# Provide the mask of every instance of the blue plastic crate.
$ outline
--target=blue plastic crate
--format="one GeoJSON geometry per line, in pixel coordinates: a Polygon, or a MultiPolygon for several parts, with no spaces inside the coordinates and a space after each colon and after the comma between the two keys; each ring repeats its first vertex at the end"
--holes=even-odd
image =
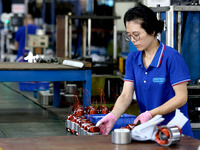
{"type": "Polygon", "coordinates": [[[19,85],[19,90],[22,91],[30,91],[39,90],[37,89],[42,90],[48,90],[49,88],[49,82],[20,82],[19,85]]]}
{"type": "MultiPolygon", "coordinates": [[[[134,122],[134,121],[136,118],[136,116],[127,114],[123,114],[117,121],[114,126],[113,129],[115,129],[123,127],[129,124],[135,123],[134,122]]],[[[93,114],[91,115],[85,115],[86,118],[90,120],[93,124],[95,124],[107,114],[93,114]]]]}

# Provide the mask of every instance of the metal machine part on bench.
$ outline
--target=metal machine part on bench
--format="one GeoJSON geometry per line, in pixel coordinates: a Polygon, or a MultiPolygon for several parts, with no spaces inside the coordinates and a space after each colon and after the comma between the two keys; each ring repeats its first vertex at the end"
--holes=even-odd
{"type": "Polygon", "coordinates": [[[49,90],[47,91],[39,91],[38,94],[38,102],[42,105],[52,105],[53,101],[53,92],[52,94],[49,90]]]}

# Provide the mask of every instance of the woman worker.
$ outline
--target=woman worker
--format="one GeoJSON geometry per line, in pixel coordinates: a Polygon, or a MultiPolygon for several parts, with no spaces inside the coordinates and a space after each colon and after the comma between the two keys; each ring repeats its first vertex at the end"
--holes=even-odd
{"type": "MultiPolygon", "coordinates": [[[[99,126],[101,134],[109,134],[109,133],[117,120],[126,110],[132,102],[133,93],[135,89],[135,91],[138,104],[141,114],[135,119],[134,123],[137,124],[138,122],[145,123],[153,117],[157,115],[162,115],[165,119],[161,124],[166,125],[175,115],[175,111],[178,107],[182,113],[188,118],[187,99],[187,82],[190,81],[190,76],[188,68],[185,63],[183,57],[174,49],[164,44],[157,39],[157,34],[162,32],[164,24],[162,20],[157,20],[156,16],[152,10],[144,5],[139,4],[135,7],[130,9],[125,13],[124,18],[124,22],[126,29],[127,35],[126,33],[125,39],[128,41],[132,41],[138,51],[131,52],[128,56],[126,61],[124,82],[123,89],[121,94],[118,98],[116,102],[112,111],[100,120],[96,125],[99,126]]],[[[182,129],[183,134],[193,137],[193,136],[189,119],[182,129]]]]}

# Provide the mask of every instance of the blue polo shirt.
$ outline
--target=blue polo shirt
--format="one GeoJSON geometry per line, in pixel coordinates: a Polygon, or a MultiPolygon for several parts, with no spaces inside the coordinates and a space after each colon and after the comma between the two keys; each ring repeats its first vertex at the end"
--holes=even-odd
{"type": "MultiPolygon", "coordinates": [[[[134,86],[137,100],[141,114],[147,110],[151,110],[163,104],[175,96],[175,91],[174,93],[173,86],[181,83],[190,81],[190,75],[189,70],[182,56],[174,49],[170,47],[165,45],[159,41],[160,43],[157,51],[150,65],[147,69],[144,67],[142,57],[143,51],[136,51],[129,53],[126,61],[125,72],[125,76],[124,81],[129,81],[134,83],[134,86]]],[[[189,120],[182,129],[184,135],[193,136],[189,120]]],[[[170,113],[162,116],[166,119],[161,124],[165,125],[174,117],[175,111],[170,113]]],[[[188,111],[187,104],[178,109],[188,118],[188,111]]]]}

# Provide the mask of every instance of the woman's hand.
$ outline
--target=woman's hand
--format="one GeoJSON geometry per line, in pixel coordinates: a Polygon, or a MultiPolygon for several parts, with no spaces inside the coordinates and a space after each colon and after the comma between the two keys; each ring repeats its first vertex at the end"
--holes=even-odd
{"type": "Polygon", "coordinates": [[[141,124],[146,122],[150,120],[151,118],[152,120],[152,116],[150,112],[148,111],[145,112],[141,114],[134,120],[134,124],[136,124],[138,123],[139,120],[141,124]]]}
{"type": "Polygon", "coordinates": [[[107,115],[97,122],[96,126],[100,128],[100,133],[103,135],[108,135],[109,133],[112,129],[117,120],[117,118],[111,113],[107,114],[107,115]]]}

